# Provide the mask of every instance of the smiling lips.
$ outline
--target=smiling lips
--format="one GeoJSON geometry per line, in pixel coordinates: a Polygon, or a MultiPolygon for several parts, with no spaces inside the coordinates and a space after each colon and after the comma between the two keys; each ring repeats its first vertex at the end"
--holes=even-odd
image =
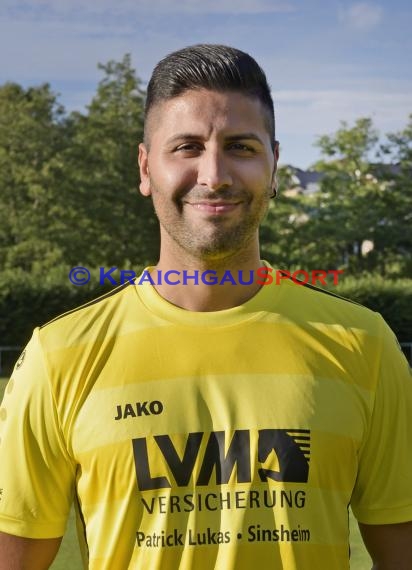
{"type": "Polygon", "coordinates": [[[220,214],[228,213],[234,210],[241,203],[239,202],[212,201],[201,201],[203,202],[188,203],[197,210],[205,212],[205,213],[220,214]]]}

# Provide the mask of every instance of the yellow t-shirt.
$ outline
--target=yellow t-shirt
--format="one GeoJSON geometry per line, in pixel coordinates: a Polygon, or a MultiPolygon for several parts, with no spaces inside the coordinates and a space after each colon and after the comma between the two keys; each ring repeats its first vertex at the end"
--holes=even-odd
{"type": "Polygon", "coordinates": [[[368,525],[412,521],[412,386],[406,362],[382,317],[363,307],[308,286],[286,281],[265,286],[244,305],[217,312],[189,312],[164,301],[150,284],[126,285],[37,329],[10,379],[0,413],[0,531],[39,539],[63,535],[71,503],[75,503],[85,565],[92,570],[150,569],[243,570],[254,568],[297,570],[341,570],[349,568],[347,507],[350,503],[357,518],[368,525]]]}

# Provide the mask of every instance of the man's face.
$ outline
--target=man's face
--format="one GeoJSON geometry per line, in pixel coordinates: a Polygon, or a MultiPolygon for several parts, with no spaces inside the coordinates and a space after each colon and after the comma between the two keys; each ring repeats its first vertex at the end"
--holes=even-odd
{"type": "Polygon", "coordinates": [[[159,104],[149,113],[147,129],[150,143],[148,149],[143,143],[139,147],[139,161],[141,178],[140,191],[145,196],[151,195],[161,228],[162,254],[187,254],[200,260],[218,260],[256,246],[258,239],[258,227],[267,210],[269,198],[273,191],[278,149],[272,150],[270,136],[265,125],[265,112],[259,101],[235,92],[218,92],[201,89],[188,91],[177,97],[159,104]]]}

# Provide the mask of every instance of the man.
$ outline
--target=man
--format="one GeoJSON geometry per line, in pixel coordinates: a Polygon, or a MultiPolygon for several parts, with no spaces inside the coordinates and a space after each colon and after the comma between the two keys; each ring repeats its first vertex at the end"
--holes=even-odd
{"type": "Polygon", "coordinates": [[[275,140],[273,105],[265,75],[251,56],[226,46],[199,45],[173,53],[158,63],[148,87],[144,143],[139,146],[140,191],[152,199],[161,227],[160,262],[133,285],[124,286],[39,328],[17,364],[0,415],[1,500],[0,505],[0,570],[48,568],[58,548],[71,504],[74,500],[85,566],[93,570],[153,569],[232,569],[341,570],[349,568],[348,505],[352,507],[377,570],[412,569],[412,387],[405,362],[392,334],[379,315],[339,297],[287,280],[271,282],[271,268],[259,260],[258,227],[276,190],[278,144],[275,140]]]}

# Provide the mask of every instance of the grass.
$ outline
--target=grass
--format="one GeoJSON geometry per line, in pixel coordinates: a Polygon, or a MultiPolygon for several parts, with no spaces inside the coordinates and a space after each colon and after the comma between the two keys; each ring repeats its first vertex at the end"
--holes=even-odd
{"type": "MultiPolygon", "coordinates": [[[[83,570],[77,539],[75,526],[74,513],[72,510],[69,520],[67,530],[62,542],[58,555],[51,567],[51,570],[83,570]]],[[[373,566],[364,546],[354,517],[350,513],[350,529],[351,561],[351,570],[368,570],[373,566]]],[[[0,401],[2,400],[3,392],[6,385],[6,378],[0,378],[0,401]]]]}
{"type": "Polygon", "coordinates": [[[76,532],[75,523],[74,510],[72,509],[68,523],[68,526],[57,556],[51,567],[51,570],[83,570],[76,532]]]}

